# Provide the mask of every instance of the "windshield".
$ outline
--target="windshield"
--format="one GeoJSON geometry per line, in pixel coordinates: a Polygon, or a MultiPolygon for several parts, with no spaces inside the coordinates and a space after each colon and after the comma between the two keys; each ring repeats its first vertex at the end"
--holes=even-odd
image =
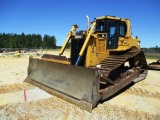
{"type": "Polygon", "coordinates": [[[105,20],[97,20],[96,23],[96,30],[94,31],[99,32],[105,32],[105,20]]]}

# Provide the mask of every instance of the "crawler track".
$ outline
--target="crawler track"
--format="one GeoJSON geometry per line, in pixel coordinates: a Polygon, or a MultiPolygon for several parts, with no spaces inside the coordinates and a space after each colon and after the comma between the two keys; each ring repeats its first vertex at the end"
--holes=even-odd
{"type": "Polygon", "coordinates": [[[143,51],[136,49],[131,49],[131,50],[123,52],[119,55],[120,54],[116,55],[111,55],[100,63],[101,67],[100,70],[101,68],[101,73],[105,75],[107,77],[111,78],[112,80],[116,80],[116,79],[121,76],[116,76],[115,73],[118,75],[122,74],[121,73],[122,68],[123,69],[122,67],[124,67],[124,63],[127,61],[131,62],[130,63],[130,68],[139,66],[141,68],[141,72],[139,77],[140,78],[136,80],[138,81],[142,80],[146,78],[147,72],[148,67],[147,64],[143,51]],[[134,62],[138,62],[137,66],[136,66],[134,62]],[[135,59],[139,59],[137,61],[133,60],[135,59]]]}
{"type": "Polygon", "coordinates": [[[129,49],[131,50],[124,51],[120,53],[115,52],[111,52],[109,57],[104,60],[101,62],[100,63],[101,66],[99,72],[101,77],[100,80],[100,88],[99,92],[101,96],[101,100],[104,100],[117,92],[132,82],[132,81],[137,82],[142,80],[146,78],[148,71],[148,67],[144,53],[141,50],[137,49],[129,49]],[[128,62],[129,65],[128,66],[124,65],[128,62]]]}

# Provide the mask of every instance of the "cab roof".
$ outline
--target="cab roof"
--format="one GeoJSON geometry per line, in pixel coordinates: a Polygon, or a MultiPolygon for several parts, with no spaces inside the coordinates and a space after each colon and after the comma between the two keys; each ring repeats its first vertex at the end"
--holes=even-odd
{"type": "Polygon", "coordinates": [[[99,16],[101,17],[97,17],[96,20],[99,20],[107,18],[110,19],[119,20],[126,21],[124,20],[128,20],[130,19],[126,19],[115,16],[99,16]]]}

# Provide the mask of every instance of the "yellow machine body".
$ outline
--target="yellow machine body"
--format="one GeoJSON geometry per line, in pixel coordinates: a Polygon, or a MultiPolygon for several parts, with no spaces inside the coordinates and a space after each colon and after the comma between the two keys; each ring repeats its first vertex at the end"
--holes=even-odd
{"type": "Polygon", "coordinates": [[[91,28],[87,30],[77,32],[78,25],[73,25],[69,33],[68,34],[64,44],[61,49],[58,55],[52,55],[44,54],[41,59],[31,58],[30,59],[28,70],[28,75],[25,81],[37,86],[46,91],[50,93],[66,100],[78,106],[83,109],[90,111],[101,101],[109,97],[130,83],[134,81],[135,83],[146,78],[148,68],[144,53],[140,48],[140,41],[137,36],[136,38],[131,37],[131,29],[130,20],[117,17],[113,16],[102,16],[96,18],[96,21],[92,22],[91,28]],[[66,47],[70,41],[71,49],[70,58],[66,58],[66,57],[62,55],[66,47]],[[126,63],[130,65],[126,66],[126,63]]]}

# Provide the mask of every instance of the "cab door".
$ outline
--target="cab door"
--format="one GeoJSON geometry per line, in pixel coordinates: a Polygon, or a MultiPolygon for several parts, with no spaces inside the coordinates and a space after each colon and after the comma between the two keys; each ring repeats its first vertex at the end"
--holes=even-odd
{"type": "Polygon", "coordinates": [[[118,46],[118,36],[119,38],[118,34],[117,23],[115,20],[108,20],[107,23],[107,29],[108,33],[107,42],[107,49],[116,49],[118,46]]]}

